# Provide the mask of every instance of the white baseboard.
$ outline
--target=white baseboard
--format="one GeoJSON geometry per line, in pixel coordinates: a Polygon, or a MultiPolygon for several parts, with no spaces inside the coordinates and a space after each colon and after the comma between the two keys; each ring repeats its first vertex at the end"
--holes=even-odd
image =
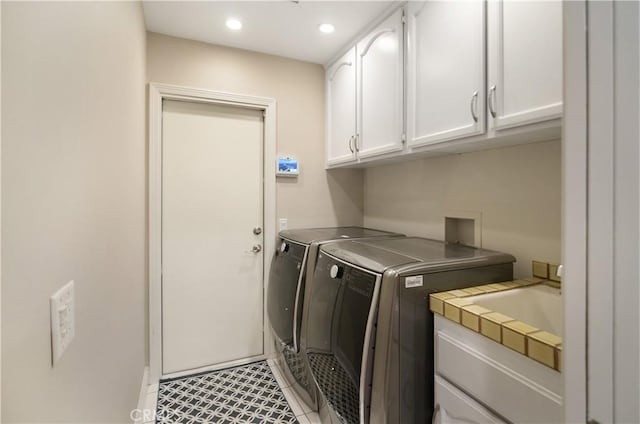
{"type": "MultiPolygon", "coordinates": [[[[149,384],[150,384],[149,379],[149,367],[145,366],[143,373],[137,406],[137,411],[143,411],[145,407],[146,398],[149,384]]],[[[135,424],[141,422],[135,418],[137,417],[132,413],[131,416],[132,422],[135,424]]]]}
{"type": "Polygon", "coordinates": [[[213,365],[171,373],[163,374],[161,378],[164,379],[168,379],[177,378],[200,373],[220,370],[232,367],[239,366],[258,361],[268,359],[266,355],[263,354],[255,356],[226,362],[213,365]]]}

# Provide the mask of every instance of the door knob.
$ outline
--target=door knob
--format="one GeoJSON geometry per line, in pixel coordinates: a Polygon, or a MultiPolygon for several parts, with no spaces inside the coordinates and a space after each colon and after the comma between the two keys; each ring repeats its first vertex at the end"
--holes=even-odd
{"type": "Polygon", "coordinates": [[[256,235],[258,235],[262,233],[262,228],[260,227],[256,227],[253,229],[253,233],[256,235]]]}
{"type": "Polygon", "coordinates": [[[260,244],[257,244],[253,246],[251,250],[254,253],[259,253],[262,249],[262,248],[260,244]]]}

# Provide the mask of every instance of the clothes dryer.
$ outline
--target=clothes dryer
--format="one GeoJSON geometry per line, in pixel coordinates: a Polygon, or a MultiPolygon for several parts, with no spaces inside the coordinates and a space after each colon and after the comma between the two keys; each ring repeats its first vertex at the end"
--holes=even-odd
{"type": "Polygon", "coordinates": [[[317,410],[315,388],[310,379],[304,353],[301,349],[304,343],[303,323],[305,304],[305,291],[309,281],[313,276],[319,246],[332,241],[354,239],[375,239],[404,236],[400,234],[360,227],[334,227],[328,228],[296,229],[281,231],[279,243],[271,264],[267,294],[267,312],[279,359],[288,381],[296,392],[313,410],[317,410]]]}
{"type": "Polygon", "coordinates": [[[430,293],[513,279],[514,257],[508,254],[416,237],[394,239],[343,241],[321,246],[309,295],[308,318],[305,348],[310,371],[319,393],[320,415],[323,422],[374,424],[423,423],[431,421],[433,410],[433,342],[433,316],[429,309],[428,298],[430,293]]]}

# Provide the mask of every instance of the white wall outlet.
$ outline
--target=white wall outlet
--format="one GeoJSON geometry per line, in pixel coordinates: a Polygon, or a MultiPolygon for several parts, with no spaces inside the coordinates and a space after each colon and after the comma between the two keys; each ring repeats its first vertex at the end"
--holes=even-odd
{"type": "Polygon", "coordinates": [[[50,299],[51,329],[52,359],[52,365],[56,364],[75,336],[75,328],[74,281],[70,281],[55,293],[50,299]]]}
{"type": "Polygon", "coordinates": [[[279,231],[282,231],[287,229],[288,227],[288,219],[286,218],[280,218],[279,221],[279,231]]]}

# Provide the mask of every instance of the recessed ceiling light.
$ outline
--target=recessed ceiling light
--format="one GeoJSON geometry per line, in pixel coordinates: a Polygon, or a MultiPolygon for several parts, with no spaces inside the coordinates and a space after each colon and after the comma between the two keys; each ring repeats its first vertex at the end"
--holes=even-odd
{"type": "Polygon", "coordinates": [[[240,20],[233,18],[228,18],[226,22],[226,26],[230,29],[236,31],[241,29],[242,27],[242,23],[240,20]]]}
{"type": "Polygon", "coordinates": [[[327,23],[323,23],[318,26],[319,31],[323,33],[332,33],[335,31],[335,27],[331,24],[327,23]]]}

